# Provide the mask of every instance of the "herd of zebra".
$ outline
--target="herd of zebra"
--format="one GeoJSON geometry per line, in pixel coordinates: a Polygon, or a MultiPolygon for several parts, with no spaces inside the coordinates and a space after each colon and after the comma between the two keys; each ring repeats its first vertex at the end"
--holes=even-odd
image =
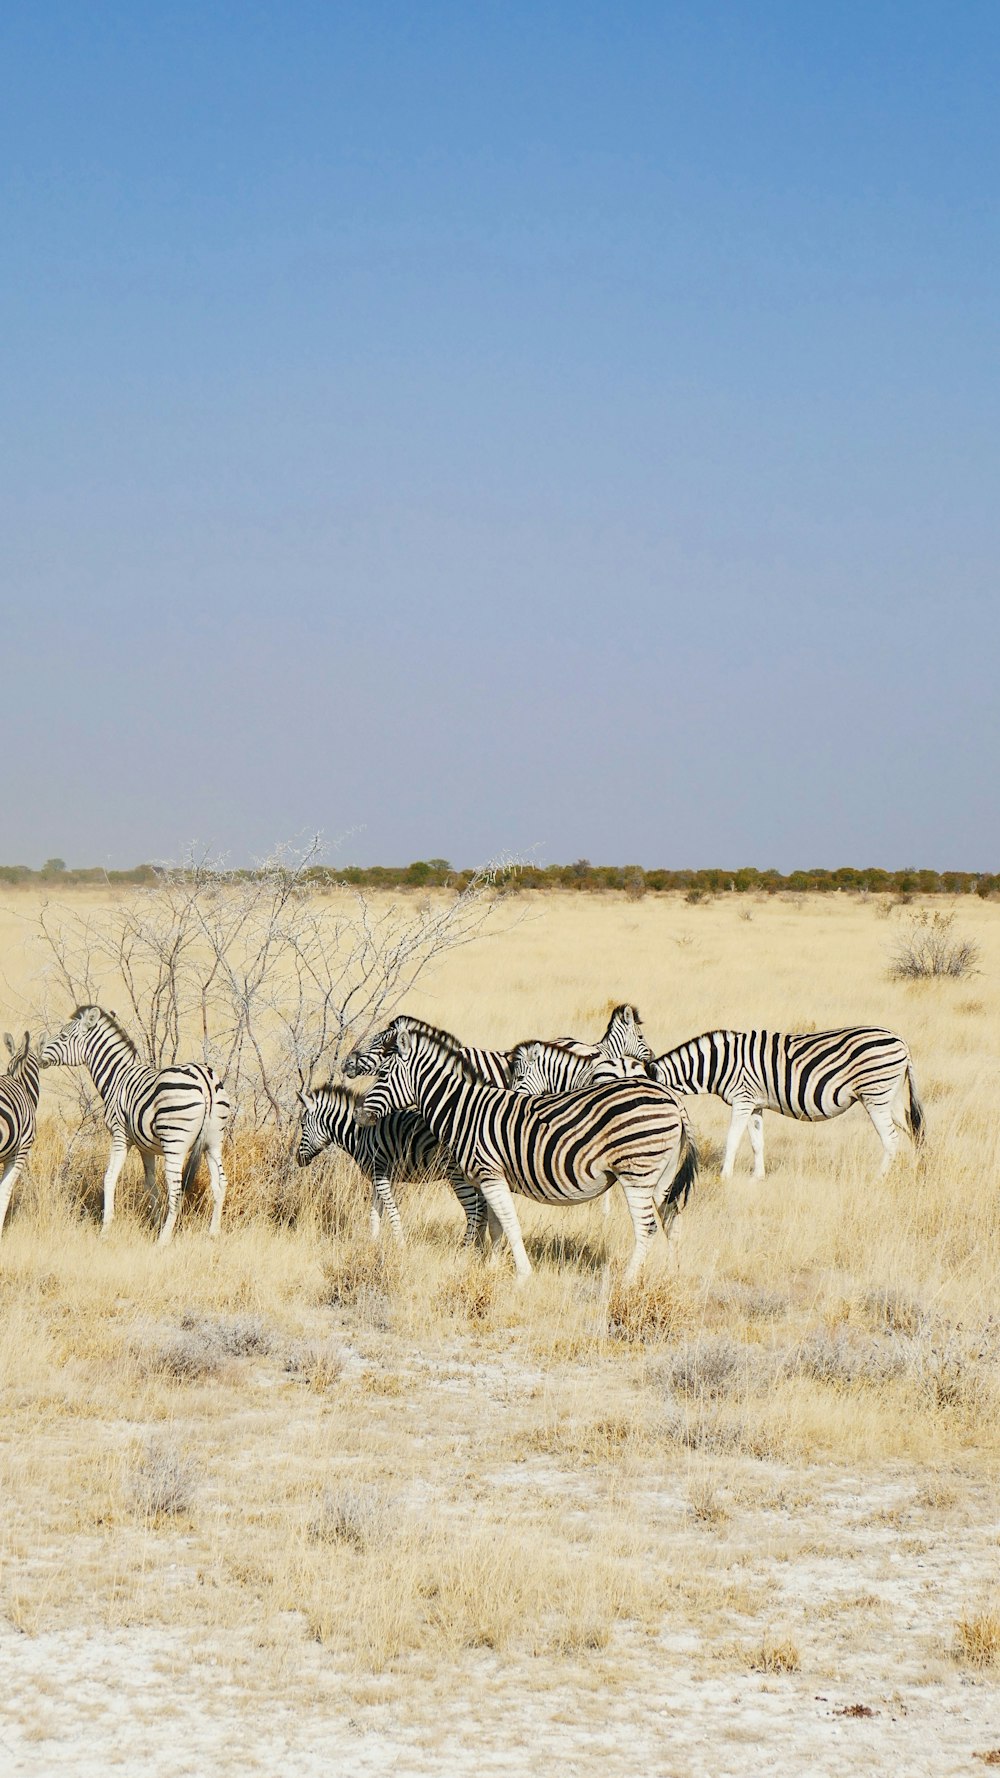
{"type": "MultiPolygon", "coordinates": [[[[621,1184],[635,1239],[624,1282],[635,1280],[659,1221],[667,1235],[697,1176],[697,1153],[682,1102],[688,1095],[717,1094],[732,1108],[721,1172],[729,1178],[743,1134],[749,1130],[755,1178],[764,1176],[763,1111],[809,1120],[833,1118],[857,1102],[865,1108],[883,1144],[883,1173],[895,1157],[902,1128],[920,1145],[925,1123],[907,1045],[898,1036],[877,1027],[855,1027],[809,1034],[712,1030],[657,1057],[644,1036],[636,1007],[622,1003],[597,1042],[531,1040],[502,1051],[467,1048],[452,1034],[402,1014],[347,1056],[344,1075],[371,1078],[364,1098],[334,1083],[301,1094],[300,1166],[333,1145],[349,1153],[369,1180],[372,1234],[378,1236],[383,1214],[397,1237],[403,1232],[393,1188],[433,1176],[449,1181],[466,1216],[465,1245],[507,1241],[519,1277],[531,1272],[512,1194],[559,1206],[587,1202],[621,1184]]],[[[172,1237],[182,1195],[205,1156],[214,1200],[210,1233],[218,1234],[226,1188],[221,1146],[232,1106],[213,1069],[197,1062],[155,1070],[141,1061],[133,1041],[114,1014],[87,1004],[33,1053],[28,1032],[19,1047],[8,1034],[9,1068],[0,1085],[0,1234],[15,1181],[34,1140],[40,1066],[77,1065],[88,1069],[104,1107],[112,1148],[104,1180],[103,1227],[113,1220],[116,1184],[130,1146],[139,1150],[162,1244],[172,1237]],[[167,1203],[161,1210],[155,1175],[156,1157],[163,1156],[167,1203]]]]}

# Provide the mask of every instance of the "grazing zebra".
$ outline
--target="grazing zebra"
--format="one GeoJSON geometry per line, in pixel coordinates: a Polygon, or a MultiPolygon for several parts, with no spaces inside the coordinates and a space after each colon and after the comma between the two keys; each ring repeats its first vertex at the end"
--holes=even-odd
{"type": "Polygon", "coordinates": [[[680,1094],[716,1094],[733,1108],[721,1172],[724,1179],[732,1176],[737,1149],[748,1126],[756,1179],[764,1177],[763,1112],[766,1108],[803,1120],[815,1121],[838,1116],[857,1100],[866,1110],[884,1147],[880,1175],[886,1172],[897,1152],[902,1127],[907,1129],[917,1147],[924,1141],[924,1118],[907,1045],[900,1037],[880,1028],[857,1027],[801,1035],[762,1031],[713,1030],[675,1048],[648,1065],[649,1076],[680,1094]]]}
{"type": "Polygon", "coordinates": [[[384,1212],[396,1240],[403,1240],[402,1226],[392,1185],[442,1177],[450,1182],[466,1215],[465,1245],[477,1244],[485,1234],[487,1224],[485,1200],[476,1188],[471,1186],[419,1114],[412,1110],[394,1111],[370,1126],[357,1121],[359,1102],[348,1090],[330,1084],[298,1095],[302,1107],[300,1140],[296,1156],[299,1167],[307,1165],[320,1153],[333,1145],[344,1150],[371,1181],[371,1234],[377,1240],[384,1212]]]}
{"type": "Polygon", "coordinates": [[[39,1059],[30,1049],[30,1033],[26,1031],[22,1045],[17,1049],[10,1034],[5,1032],[4,1040],[11,1057],[6,1076],[0,1078],[0,1160],[4,1168],[0,1178],[0,1236],[3,1229],[13,1187],[34,1141],[36,1112],[39,1094],[39,1059]]]}
{"type": "Polygon", "coordinates": [[[495,1214],[510,1245],[519,1278],[531,1272],[511,1194],[512,1189],[541,1202],[566,1205],[593,1200],[621,1181],[636,1237],[624,1281],[631,1284],[640,1269],[659,1216],[666,1233],[696,1177],[697,1157],[675,1099],[647,1078],[598,1085],[572,1095],[530,1098],[477,1081],[460,1056],[429,1034],[402,1026],[387,1037],[374,1082],[358,1112],[359,1121],[370,1122],[394,1109],[414,1105],[495,1214]]]}
{"type": "MultiPolygon", "coordinates": [[[[450,1033],[409,1015],[398,1015],[385,1029],[351,1052],[344,1063],[344,1073],[349,1077],[375,1073],[396,1032],[404,1026],[412,1032],[427,1035],[459,1057],[482,1084],[505,1088],[511,1085],[513,1060],[520,1046],[504,1051],[466,1047],[450,1033]]],[[[634,1057],[643,1062],[653,1059],[653,1051],[642,1034],[640,1016],[634,1005],[622,1004],[614,1008],[602,1038],[594,1044],[571,1038],[561,1039],[558,1046],[581,1060],[614,1062],[626,1057],[634,1057]]]]}
{"type": "Polygon", "coordinates": [[[135,1045],[113,1014],[91,1004],[78,1007],[66,1025],[42,1046],[41,1065],[73,1064],[87,1066],[104,1105],[105,1118],[112,1137],[111,1153],[104,1179],[103,1226],[105,1233],[113,1220],[116,1185],[129,1148],[134,1145],[142,1155],[146,1187],[157,1215],[160,1208],[155,1176],[155,1156],[163,1155],[167,1190],[167,1212],[158,1240],[163,1245],[171,1240],[183,1191],[192,1183],[203,1153],[208,1161],[213,1199],[210,1234],[219,1233],[226,1183],[220,1147],[232,1107],[212,1068],[201,1063],[173,1064],[158,1071],[139,1060],[135,1045]]]}

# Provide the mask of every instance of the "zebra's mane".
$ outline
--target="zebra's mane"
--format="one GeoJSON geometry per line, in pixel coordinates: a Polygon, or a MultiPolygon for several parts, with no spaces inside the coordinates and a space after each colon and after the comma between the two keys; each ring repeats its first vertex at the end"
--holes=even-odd
{"type": "Polygon", "coordinates": [[[103,1020],[113,1028],[116,1033],[126,1044],[133,1055],[138,1056],[137,1047],[133,1039],[121,1023],[115,1013],[91,1003],[76,1006],[72,1017],[73,1021],[83,1014],[90,1011],[97,1011],[103,1020]]]}
{"type": "MultiPolygon", "coordinates": [[[[453,1064],[464,1080],[482,1088],[488,1084],[477,1071],[473,1063],[469,1061],[463,1052],[463,1048],[449,1033],[439,1031],[435,1027],[415,1021],[421,1028],[415,1029],[408,1027],[411,1035],[428,1039],[444,1053],[444,1059],[453,1064]]],[[[386,1054],[396,1054],[395,1041],[386,1054]]]]}

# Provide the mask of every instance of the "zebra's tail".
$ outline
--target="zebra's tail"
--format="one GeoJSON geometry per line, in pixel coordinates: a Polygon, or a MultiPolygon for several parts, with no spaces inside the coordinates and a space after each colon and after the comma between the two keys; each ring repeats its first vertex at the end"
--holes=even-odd
{"type": "Polygon", "coordinates": [[[181,1188],[182,1194],[186,1194],[195,1179],[206,1146],[207,1130],[211,1107],[207,1103],[201,1126],[184,1163],[182,1173],[181,1188]]]}
{"type": "Polygon", "coordinates": [[[923,1146],[926,1136],[926,1121],[921,1101],[918,1094],[914,1071],[911,1063],[907,1065],[908,1104],[906,1110],[907,1127],[916,1148],[923,1146]]]}
{"type": "Polygon", "coordinates": [[[693,1134],[682,1112],[682,1131],[678,1166],[666,1197],[665,1207],[671,1207],[676,1211],[682,1209],[697,1178],[699,1163],[699,1157],[693,1134]]]}

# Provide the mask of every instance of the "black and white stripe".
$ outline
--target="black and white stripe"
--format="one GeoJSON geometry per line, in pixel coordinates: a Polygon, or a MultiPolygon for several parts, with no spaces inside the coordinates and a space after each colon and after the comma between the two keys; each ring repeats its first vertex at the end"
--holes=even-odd
{"type": "Polygon", "coordinates": [[[31,1052],[29,1032],[25,1031],[22,1046],[16,1047],[10,1033],[5,1033],[5,1042],[11,1058],[6,1075],[0,1078],[0,1164],[4,1170],[0,1174],[0,1236],[3,1230],[12,1191],[35,1137],[35,1120],[39,1094],[39,1059],[31,1052]]]}
{"type": "MultiPolygon", "coordinates": [[[[404,1028],[430,1037],[440,1046],[459,1056],[466,1068],[482,1083],[496,1087],[507,1087],[512,1084],[514,1060],[523,1045],[516,1045],[508,1050],[491,1050],[467,1046],[449,1032],[410,1015],[400,1014],[383,1030],[352,1051],[343,1067],[348,1078],[374,1074],[398,1031],[404,1028]]],[[[643,1062],[653,1059],[653,1052],[642,1033],[640,1016],[634,1005],[623,1003],[613,1009],[603,1036],[595,1044],[573,1038],[560,1039],[556,1047],[575,1058],[579,1064],[615,1063],[630,1057],[643,1062]]]]}
{"type": "Polygon", "coordinates": [[[813,1121],[836,1117],[856,1102],[865,1108],[883,1144],[882,1174],[888,1169],[898,1149],[901,1129],[906,1129],[918,1147],[924,1140],[925,1126],[908,1047],[900,1037],[882,1028],[852,1027],[817,1033],[793,1034],[764,1031],[712,1030],[677,1047],[647,1065],[650,1076],[680,1094],[714,1094],[733,1107],[721,1174],[731,1178],[737,1151],[745,1130],[749,1129],[755,1177],[764,1177],[763,1110],[773,1110],[798,1119],[813,1121]]]}
{"type": "Polygon", "coordinates": [[[357,1116],[360,1101],[347,1090],[330,1084],[299,1095],[302,1111],[297,1163],[303,1167],[332,1145],[347,1153],[367,1177],[371,1186],[370,1217],[372,1238],[378,1238],[384,1213],[396,1238],[402,1240],[402,1226],[393,1186],[444,1178],[452,1185],[466,1216],[465,1245],[482,1242],[487,1228],[486,1203],[477,1189],[468,1183],[452,1158],[416,1110],[395,1110],[371,1125],[359,1123],[357,1116]]]}
{"type": "Polygon", "coordinates": [[[93,1004],[77,1008],[69,1022],[42,1046],[41,1065],[73,1064],[87,1066],[102,1101],[113,1144],[104,1180],[103,1229],[113,1221],[116,1185],[129,1148],[135,1146],[142,1156],[147,1190],[157,1215],[160,1208],[155,1176],[155,1156],[163,1155],[167,1190],[167,1212],[158,1238],[162,1244],[171,1240],[183,1190],[193,1181],[203,1153],[208,1161],[213,1199],[210,1234],[219,1233],[226,1183],[220,1146],[232,1107],[213,1069],[201,1063],[175,1064],[157,1071],[139,1060],[135,1046],[114,1015],[93,1004]]]}
{"type": "Polygon", "coordinates": [[[404,1026],[387,1037],[375,1079],[358,1114],[366,1123],[408,1105],[415,1107],[461,1168],[463,1175],[481,1191],[507,1237],[520,1277],[531,1272],[511,1194],[512,1189],[543,1203],[569,1205],[596,1199],[618,1179],[626,1195],[635,1237],[625,1282],[635,1280],[659,1218],[668,1230],[696,1175],[696,1156],[676,1100],[648,1078],[609,1083],[564,1096],[527,1097],[477,1082],[459,1056],[426,1032],[414,1032],[404,1026]]]}
{"type": "Polygon", "coordinates": [[[618,1079],[633,1078],[646,1074],[648,1063],[633,1055],[590,1054],[587,1046],[533,1040],[517,1045],[511,1053],[511,1090],[527,1095],[561,1093],[580,1090],[585,1087],[618,1079]]]}

